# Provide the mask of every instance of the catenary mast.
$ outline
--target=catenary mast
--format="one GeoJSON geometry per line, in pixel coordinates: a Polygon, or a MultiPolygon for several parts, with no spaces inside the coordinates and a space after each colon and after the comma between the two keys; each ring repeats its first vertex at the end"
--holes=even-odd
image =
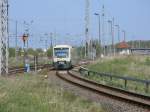
{"type": "Polygon", "coordinates": [[[89,34],[90,19],[90,1],[89,0],[85,0],[86,4],[85,11],[85,57],[88,57],[89,55],[89,36],[90,32],[89,34]]]}
{"type": "Polygon", "coordinates": [[[0,0],[0,75],[3,75],[8,73],[8,0],[0,0]]]}

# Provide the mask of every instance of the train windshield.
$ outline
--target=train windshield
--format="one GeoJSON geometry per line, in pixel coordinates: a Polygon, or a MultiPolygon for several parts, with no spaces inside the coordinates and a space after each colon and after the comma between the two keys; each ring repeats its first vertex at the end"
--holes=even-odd
{"type": "Polygon", "coordinates": [[[55,48],[54,51],[55,57],[60,58],[68,58],[69,54],[69,48],[55,48]]]}

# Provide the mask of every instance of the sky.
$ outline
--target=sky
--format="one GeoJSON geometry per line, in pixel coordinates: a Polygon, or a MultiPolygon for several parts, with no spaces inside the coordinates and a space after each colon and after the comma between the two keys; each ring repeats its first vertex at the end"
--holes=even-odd
{"type": "MultiPolygon", "coordinates": [[[[55,34],[56,42],[59,43],[80,44],[84,44],[85,36],[84,37],[85,25],[85,0],[9,0],[9,15],[10,23],[10,35],[15,35],[15,21],[18,20],[18,36],[19,34],[18,41],[19,45],[22,46],[21,35],[23,34],[26,27],[23,22],[26,21],[29,25],[31,35],[30,37],[29,46],[35,48],[42,47],[46,47],[46,42],[44,41],[47,37],[49,46],[50,40],[48,37],[43,34],[47,33],[50,34],[51,32],[55,34]],[[30,22],[33,21],[33,23],[30,22]]],[[[115,23],[120,25],[121,29],[126,31],[126,36],[127,40],[150,40],[150,0],[90,0],[90,38],[98,38],[98,18],[93,14],[96,12],[102,15],[102,6],[105,5],[105,15],[106,13],[105,22],[105,41],[111,42],[109,29],[108,26],[107,21],[114,17],[115,23]]],[[[14,37],[10,37],[10,45],[14,45],[15,41],[14,37]]],[[[115,40],[117,43],[117,30],[115,27],[115,40]]],[[[121,41],[123,38],[123,33],[121,33],[121,41]]]]}

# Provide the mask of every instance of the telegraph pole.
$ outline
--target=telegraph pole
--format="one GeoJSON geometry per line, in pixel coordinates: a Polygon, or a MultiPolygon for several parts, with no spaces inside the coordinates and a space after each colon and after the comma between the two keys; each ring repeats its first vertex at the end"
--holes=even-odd
{"type": "Polygon", "coordinates": [[[124,42],[126,42],[126,31],[124,30],[122,30],[124,38],[124,42]]]}
{"type": "Polygon", "coordinates": [[[103,4],[102,11],[102,22],[103,20],[102,25],[102,32],[103,44],[104,48],[103,46],[104,53],[104,57],[106,54],[106,50],[105,46],[106,48],[105,39],[105,8],[103,4]]]}
{"type": "Polygon", "coordinates": [[[117,27],[118,31],[118,43],[120,43],[120,26],[118,25],[114,25],[117,27]]]}
{"type": "Polygon", "coordinates": [[[110,45],[111,49],[111,53],[113,53],[113,34],[112,21],[110,20],[108,20],[108,23],[110,23],[110,27],[111,31],[110,32],[112,40],[112,45],[110,45]]]}
{"type": "Polygon", "coordinates": [[[115,35],[114,29],[114,25],[115,21],[113,16],[112,23],[112,41],[113,51],[114,57],[115,55],[116,50],[115,47],[115,40],[114,37],[115,39],[114,33],[115,35]]]}
{"type": "Polygon", "coordinates": [[[15,54],[16,60],[16,65],[17,67],[17,63],[18,51],[18,47],[17,43],[18,33],[18,21],[16,21],[16,39],[15,40],[16,48],[15,52],[16,50],[15,54]]]}
{"type": "Polygon", "coordinates": [[[48,49],[48,41],[49,40],[45,39],[45,45],[47,51],[48,49]]]}
{"type": "Polygon", "coordinates": [[[99,29],[99,44],[101,47],[101,23],[100,18],[100,14],[96,13],[94,15],[98,16],[99,29]]]}
{"type": "Polygon", "coordinates": [[[56,44],[56,31],[54,31],[53,40],[53,46],[57,45],[56,44]]]}
{"type": "Polygon", "coordinates": [[[50,37],[51,45],[51,49],[53,46],[53,33],[50,33],[50,37]]]}
{"type": "MultiPolygon", "coordinates": [[[[96,13],[94,15],[98,16],[99,26],[99,43],[100,49],[102,44],[101,41],[101,25],[100,14],[96,13]]],[[[99,56],[101,56],[101,52],[100,50],[99,56]]]]}

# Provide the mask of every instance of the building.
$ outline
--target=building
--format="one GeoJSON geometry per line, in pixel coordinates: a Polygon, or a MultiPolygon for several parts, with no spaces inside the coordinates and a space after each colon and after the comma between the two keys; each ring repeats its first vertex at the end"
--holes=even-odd
{"type": "Polygon", "coordinates": [[[119,54],[124,55],[128,55],[132,52],[130,51],[131,47],[124,41],[118,44],[120,45],[117,46],[117,50],[119,54]]]}

